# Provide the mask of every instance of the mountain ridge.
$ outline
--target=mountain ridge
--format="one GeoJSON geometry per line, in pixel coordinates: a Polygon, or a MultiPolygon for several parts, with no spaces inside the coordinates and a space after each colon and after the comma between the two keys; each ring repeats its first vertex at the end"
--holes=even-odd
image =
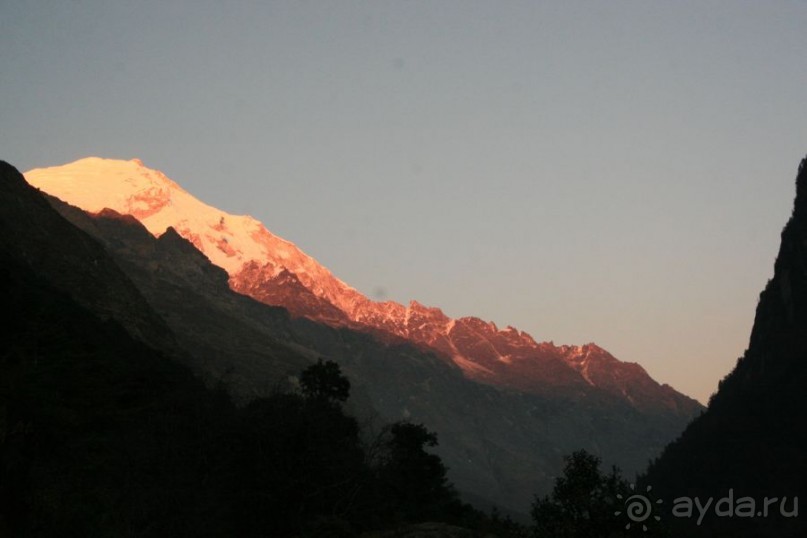
{"type": "MultiPolygon", "coordinates": [[[[484,498],[496,505],[525,514],[534,493],[544,494],[552,478],[560,472],[563,455],[583,447],[630,473],[636,472],[682,429],[692,415],[666,408],[640,409],[623,396],[595,387],[579,377],[573,385],[540,387],[531,392],[471,380],[456,363],[437,350],[384,332],[385,337],[290,315],[285,307],[268,305],[230,289],[228,272],[216,265],[188,239],[171,227],[157,238],[138,220],[110,209],[91,214],[29,186],[12,166],[8,169],[12,194],[0,198],[0,223],[4,231],[0,243],[13,252],[41,251],[45,262],[30,267],[58,284],[65,277],[58,260],[65,254],[73,264],[69,273],[81,277],[63,282],[66,291],[81,295],[91,291],[108,289],[113,298],[119,291],[107,287],[120,279],[120,290],[131,287],[168,329],[168,333],[184,353],[178,358],[212,386],[226,389],[236,401],[245,403],[293,383],[297,371],[321,358],[336,361],[352,382],[350,406],[364,422],[408,420],[425,423],[440,435],[440,444],[436,449],[449,467],[451,480],[472,499],[484,498]],[[116,271],[98,275],[93,260],[104,256],[116,271]],[[92,239],[92,252],[78,246],[92,239]],[[75,244],[72,236],[89,235],[75,244]]],[[[497,326],[470,317],[453,322],[459,334],[499,331],[497,326]]],[[[440,317],[442,312],[412,302],[408,322],[415,328],[420,327],[419,316],[440,317]]],[[[101,317],[106,316],[104,295],[95,296],[88,306],[101,317]]],[[[568,375],[577,375],[567,364],[556,360],[550,362],[568,375]]],[[[504,329],[517,343],[521,341],[516,330],[504,329]]],[[[113,317],[125,317],[131,313],[112,311],[113,317]]]]}
{"type": "Polygon", "coordinates": [[[371,424],[376,418],[421,421],[440,432],[440,444],[436,450],[445,460],[460,491],[479,501],[525,513],[532,494],[543,489],[560,464],[561,454],[585,445],[631,473],[683,426],[681,417],[641,412],[619,399],[593,386],[578,394],[534,395],[494,387],[468,379],[454,363],[438,358],[432,350],[418,348],[407,342],[383,342],[364,332],[332,327],[303,317],[292,318],[284,308],[264,304],[228,288],[226,272],[213,264],[186,239],[170,229],[157,239],[137,220],[109,210],[93,215],[49,196],[50,205],[71,222],[103,243],[153,306],[167,321],[179,341],[195,358],[190,366],[215,386],[223,384],[239,403],[272,394],[278,384],[284,385],[304,363],[302,358],[336,360],[351,380],[350,410],[371,424]]]}
{"type": "Polygon", "coordinates": [[[468,378],[506,388],[547,393],[584,384],[600,385],[638,408],[666,407],[673,412],[695,413],[701,408],[697,402],[652,379],[643,368],[620,361],[601,348],[587,348],[588,359],[579,359],[580,346],[558,346],[546,342],[538,343],[527,333],[511,327],[501,330],[493,323],[470,316],[452,319],[436,307],[429,307],[413,300],[406,306],[392,301],[374,302],[342,281],[291,242],[274,235],[257,220],[249,216],[230,215],[198,200],[161,172],[147,168],[139,159],[123,161],[90,157],[57,167],[34,169],[24,175],[31,184],[90,213],[98,213],[106,209],[134,216],[153,234],[159,237],[170,227],[192,243],[215,264],[227,271],[232,289],[266,303],[286,307],[293,316],[305,317],[334,326],[364,331],[389,342],[408,341],[437,352],[461,368],[468,378]]]}

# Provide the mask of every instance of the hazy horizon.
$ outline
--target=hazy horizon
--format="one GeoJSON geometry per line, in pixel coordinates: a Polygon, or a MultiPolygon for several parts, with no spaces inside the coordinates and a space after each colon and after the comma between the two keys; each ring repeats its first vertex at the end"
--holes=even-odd
{"type": "Polygon", "coordinates": [[[79,1],[70,3],[7,2],[0,6],[2,157],[21,170],[62,164],[87,156],[136,159],[163,172],[200,200],[232,213],[254,215],[274,233],[295,243],[350,285],[372,298],[437,305],[452,317],[473,315],[561,344],[597,343],[622,360],[640,363],[657,380],[705,402],[747,346],[757,298],[772,274],[780,233],[791,212],[797,166],[807,151],[806,5],[782,2],[653,3],[557,4],[462,2],[289,3],[229,6],[212,2],[126,3],[79,1]]]}

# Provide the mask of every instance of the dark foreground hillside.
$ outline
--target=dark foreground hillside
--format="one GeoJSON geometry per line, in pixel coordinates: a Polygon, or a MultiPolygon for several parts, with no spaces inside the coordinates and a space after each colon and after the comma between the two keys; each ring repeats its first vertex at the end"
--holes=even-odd
{"type": "Polygon", "coordinates": [[[223,397],[209,392],[186,371],[130,337],[115,321],[103,322],[8,258],[3,258],[0,273],[3,306],[13,315],[0,328],[3,350],[0,372],[0,414],[2,518],[6,529],[14,529],[12,536],[93,536],[134,533],[156,528],[202,534],[222,515],[221,491],[225,474],[221,472],[222,435],[236,413],[223,397]]]}
{"type": "Polygon", "coordinates": [[[350,387],[333,362],[329,373],[322,363],[305,370],[315,378],[298,393],[279,393],[237,409],[223,392],[209,390],[186,369],[131,338],[116,321],[102,321],[5,256],[0,267],[0,301],[14,315],[0,329],[3,346],[0,373],[0,536],[352,536],[361,531],[396,527],[420,521],[445,521],[481,528],[492,527],[487,518],[458,502],[439,459],[425,450],[437,440],[423,425],[394,423],[370,446],[362,442],[358,422],[344,414],[340,405],[350,387]],[[327,391],[330,386],[342,387],[336,393],[327,391]]]}
{"type": "Polygon", "coordinates": [[[692,423],[649,469],[645,482],[653,486],[661,497],[671,500],[678,497],[700,498],[703,504],[708,498],[725,499],[719,515],[712,508],[698,525],[696,512],[692,518],[674,517],[669,519],[681,532],[691,536],[807,536],[807,455],[807,162],[805,158],[799,167],[793,213],[781,235],[781,244],[774,268],[774,275],[760,296],[748,349],[732,371],[721,383],[706,412],[692,423]],[[795,497],[800,502],[798,515],[793,513],[795,497]],[[765,508],[765,498],[775,499],[765,508]]]}
{"type": "Polygon", "coordinates": [[[60,217],[11,167],[2,162],[0,190],[0,299],[5,315],[0,334],[0,537],[218,536],[349,536],[430,521],[480,529],[507,528],[460,503],[446,476],[446,467],[431,451],[438,438],[424,425],[401,422],[391,424],[370,436],[342,407],[351,387],[335,362],[313,363],[303,355],[294,360],[310,366],[298,372],[299,390],[279,390],[238,407],[224,390],[206,385],[182,363],[188,358],[165,323],[98,243],[60,217]]]}

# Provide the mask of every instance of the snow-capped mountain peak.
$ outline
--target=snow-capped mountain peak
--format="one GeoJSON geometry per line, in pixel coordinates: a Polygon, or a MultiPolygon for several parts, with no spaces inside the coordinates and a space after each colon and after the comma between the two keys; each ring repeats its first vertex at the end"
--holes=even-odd
{"type": "Polygon", "coordinates": [[[359,294],[335,277],[326,269],[292,243],[272,234],[257,220],[250,216],[229,214],[198,200],[161,172],[147,167],[139,159],[121,160],[88,157],[63,166],[35,169],[24,174],[29,183],[54,196],[92,213],[97,213],[106,208],[134,216],[155,236],[161,236],[169,226],[191,242],[215,264],[223,268],[232,276],[238,275],[247,263],[256,262],[272,277],[286,269],[296,275],[304,285],[338,305],[347,297],[359,294]]]}

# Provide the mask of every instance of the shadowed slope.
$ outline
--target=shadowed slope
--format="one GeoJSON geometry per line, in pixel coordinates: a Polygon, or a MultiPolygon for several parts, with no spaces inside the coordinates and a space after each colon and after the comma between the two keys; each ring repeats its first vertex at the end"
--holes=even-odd
{"type": "MultiPolygon", "coordinates": [[[[807,388],[807,158],[799,166],[793,214],[781,234],[781,245],[774,267],[774,275],[760,295],[748,349],[732,371],[721,383],[706,412],[692,423],[677,441],[670,445],[648,471],[646,481],[671,497],[678,496],[723,497],[733,488],[736,497],[753,496],[760,504],[765,496],[780,498],[798,496],[803,503],[807,498],[807,400],[804,395],[807,388]]],[[[701,528],[686,520],[675,521],[691,535],[716,536],[803,536],[807,529],[803,515],[797,519],[779,518],[779,503],[775,503],[775,516],[764,518],[707,518],[701,528]]]]}

